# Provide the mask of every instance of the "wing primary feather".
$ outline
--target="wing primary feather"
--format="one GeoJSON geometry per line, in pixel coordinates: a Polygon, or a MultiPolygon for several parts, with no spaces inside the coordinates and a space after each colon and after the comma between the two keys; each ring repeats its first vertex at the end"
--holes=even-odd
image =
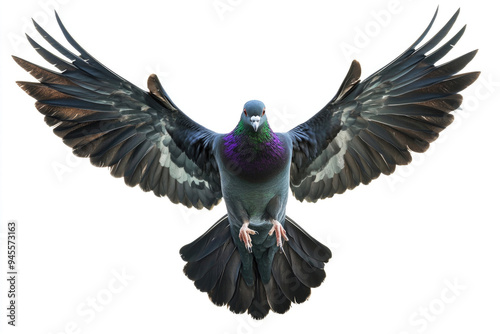
{"type": "Polygon", "coordinates": [[[70,60],[73,64],[81,70],[93,76],[97,77],[102,80],[106,80],[107,77],[100,72],[96,70],[91,66],[90,66],[83,60],[54,39],[51,35],[46,32],[35,20],[32,20],[34,25],[36,29],[45,40],[53,47],[64,56],[70,60]]]}
{"type": "Polygon", "coordinates": [[[365,79],[364,81],[368,82],[372,80],[373,78],[377,76],[382,72],[411,55],[415,50],[414,49],[425,37],[428,33],[433,25],[437,16],[439,10],[439,6],[438,6],[430,22],[424,31],[414,43],[399,56],[396,58],[391,62],[365,79]]]}
{"type": "Polygon", "coordinates": [[[34,64],[21,58],[14,56],[12,56],[16,63],[20,66],[41,83],[55,83],[65,85],[73,85],[74,83],[59,73],[49,69],[34,64]]]}
{"type": "Polygon", "coordinates": [[[80,53],[84,60],[102,72],[107,74],[110,79],[113,79],[118,82],[125,83],[131,85],[128,81],[123,78],[107,68],[107,67],[103,65],[93,57],[84,49],[83,49],[69,33],[63,24],[57,12],[55,12],[56,19],[61,30],[67,41],[80,53]]]}
{"type": "MultiPolygon", "coordinates": [[[[76,70],[76,67],[70,63],[56,56],[48,51],[40,45],[28,35],[26,34],[28,41],[37,52],[48,62],[53,65],[60,70],[64,72],[65,71],[71,72],[76,70]]],[[[66,73],[66,75],[70,76],[70,73],[66,73]]]]}
{"type": "Polygon", "coordinates": [[[60,72],[44,68],[14,56],[14,60],[41,83],[18,82],[19,86],[38,101],[34,105],[45,116],[44,120],[65,143],[72,148],[75,155],[89,158],[92,165],[111,167],[111,175],[125,178],[125,183],[131,186],[139,184],[143,190],[152,191],[159,196],[167,196],[175,203],[181,202],[187,206],[212,208],[222,197],[218,167],[213,151],[213,141],[218,135],[193,121],[178,109],[168,96],[155,75],[152,76],[156,90],[146,92],[116,74],[100,63],[81,47],[69,33],[56,12],[56,19],[64,37],[72,47],[67,47],[60,43],[33,19],[33,24],[36,30],[50,46],[51,52],[26,34],[27,40],[43,59],[56,67],[60,72]],[[172,157],[168,168],[162,166],[160,160],[164,152],[163,141],[169,139],[168,152],[172,157]],[[187,175],[188,182],[182,179],[187,175]]]}

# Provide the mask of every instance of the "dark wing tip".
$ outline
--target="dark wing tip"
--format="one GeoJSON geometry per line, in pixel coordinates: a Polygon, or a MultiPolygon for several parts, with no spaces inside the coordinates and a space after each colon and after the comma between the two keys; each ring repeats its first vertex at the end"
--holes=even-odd
{"type": "Polygon", "coordinates": [[[24,62],[24,59],[21,58],[14,55],[11,55],[11,56],[16,63],[20,65],[21,65],[22,62],[24,62]]]}
{"type": "Polygon", "coordinates": [[[25,35],[28,41],[32,47],[36,50],[40,49],[40,45],[32,38],[31,37],[31,36],[26,33],[25,35]]]}
{"type": "Polygon", "coordinates": [[[32,67],[31,69],[30,64],[28,61],[27,61],[21,58],[14,55],[12,55],[13,60],[22,68],[26,71],[31,74],[32,67]]]}
{"type": "Polygon", "coordinates": [[[155,74],[151,74],[148,79],[147,82],[147,86],[150,91],[151,94],[158,99],[166,106],[171,110],[173,111],[178,110],[178,109],[168,96],[166,92],[162,86],[157,75],[155,74]]]}
{"type": "Polygon", "coordinates": [[[350,69],[353,73],[353,75],[358,77],[358,79],[361,75],[361,67],[360,62],[355,59],[354,59],[351,64],[351,68],[350,69]]]}
{"type": "Polygon", "coordinates": [[[56,10],[54,10],[54,13],[57,21],[59,25],[62,25],[62,22],[59,15],[58,14],[56,10]]]}
{"type": "Polygon", "coordinates": [[[464,78],[463,87],[462,89],[464,89],[471,85],[471,84],[475,82],[481,73],[480,71],[475,71],[471,72],[463,74],[464,78]]]}
{"type": "Polygon", "coordinates": [[[40,27],[38,23],[36,22],[34,18],[31,18],[31,20],[36,29],[38,30],[39,26],[40,27]]]}
{"type": "Polygon", "coordinates": [[[340,100],[347,95],[356,84],[360,81],[361,71],[361,65],[357,60],[353,60],[347,74],[334,98],[333,97],[332,101],[340,100]]]}

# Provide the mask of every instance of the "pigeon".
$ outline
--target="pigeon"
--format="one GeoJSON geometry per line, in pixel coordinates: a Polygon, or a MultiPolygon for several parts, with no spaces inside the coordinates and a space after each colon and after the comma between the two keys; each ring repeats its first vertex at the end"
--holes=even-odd
{"type": "Polygon", "coordinates": [[[388,175],[394,172],[397,165],[406,165],[412,161],[411,152],[423,152],[453,120],[451,112],[461,106],[462,96],[458,93],[478,79],[479,72],[459,73],[475,56],[477,49],[445,63],[436,65],[453,47],[463,35],[465,26],[447,41],[441,43],[456,21],[460,10],[431,38],[423,42],[437,16],[437,11],[423,33],[410,47],[386,66],[361,81],[361,65],[354,59],[336,95],[318,112],[305,122],[284,133],[273,132],[263,101],[252,100],[243,104],[239,121],[233,130],[224,134],[213,132],[194,121],[178,108],[164,90],[154,73],[147,80],[147,92],[111,71],[82,48],[69,33],[56,13],[56,19],[64,36],[74,50],[70,50],[58,42],[33,20],[36,30],[59,54],[52,53],[28,36],[28,41],[43,58],[57,69],[48,69],[14,56],[14,60],[39,82],[16,82],[24,91],[37,100],[35,105],[53,131],[79,157],[88,157],[94,166],[109,167],[112,176],[123,177],[126,183],[188,207],[211,209],[223,199],[228,212],[197,239],[181,248],[180,254],[185,263],[184,273],[200,291],[206,292],[213,303],[238,314],[246,312],[256,319],[263,319],[272,311],[281,314],[287,312],[293,303],[300,304],[308,299],[312,289],[320,286],[325,278],[325,265],[333,255],[330,249],[314,238],[285,213],[289,191],[299,201],[315,202],[371,182],[382,174],[388,175]]]}

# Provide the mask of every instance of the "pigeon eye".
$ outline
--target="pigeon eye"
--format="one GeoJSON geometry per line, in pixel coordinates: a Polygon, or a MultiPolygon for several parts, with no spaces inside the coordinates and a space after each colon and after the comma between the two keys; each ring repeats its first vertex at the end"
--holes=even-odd
{"type": "Polygon", "coordinates": [[[244,111],[245,116],[248,116],[246,109],[246,108],[242,111],[244,111]]]}
{"type": "Polygon", "coordinates": [[[262,117],[264,115],[266,110],[265,111],[265,107],[262,112],[262,117]]]}

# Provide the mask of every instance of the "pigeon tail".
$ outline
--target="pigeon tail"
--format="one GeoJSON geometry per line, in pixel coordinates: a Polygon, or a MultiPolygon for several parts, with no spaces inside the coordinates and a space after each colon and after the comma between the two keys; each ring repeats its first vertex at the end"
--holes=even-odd
{"type": "Polygon", "coordinates": [[[277,313],[284,313],[290,309],[292,303],[301,303],[307,300],[311,292],[311,288],[318,287],[323,281],[325,277],[324,265],[332,256],[331,251],[304,231],[297,223],[287,217],[284,224],[289,240],[283,244],[283,251],[276,252],[271,264],[271,275],[266,281],[260,276],[256,257],[253,264],[253,284],[248,285],[243,277],[241,270],[241,259],[236,245],[232,239],[228,217],[225,215],[214,224],[207,232],[191,243],[181,248],[180,253],[183,260],[187,262],[184,268],[184,272],[189,279],[193,280],[196,287],[203,292],[207,292],[211,301],[218,306],[227,305],[230,311],[239,314],[247,312],[255,319],[263,319],[272,310],[277,313]]]}

